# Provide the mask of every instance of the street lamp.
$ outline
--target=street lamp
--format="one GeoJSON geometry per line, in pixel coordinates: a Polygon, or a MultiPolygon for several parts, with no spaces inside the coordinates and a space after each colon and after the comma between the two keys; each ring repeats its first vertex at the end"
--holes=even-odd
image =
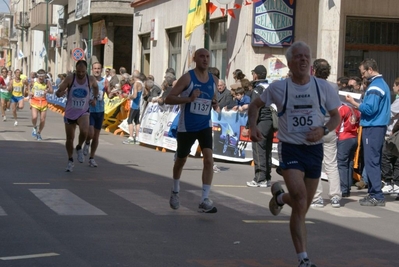
{"type": "Polygon", "coordinates": [[[49,35],[49,1],[51,0],[46,0],[46,23],[45,40],[45,47],[46,51],[45,60],[45,71],[48,72],[48,57],[49,35]]]}

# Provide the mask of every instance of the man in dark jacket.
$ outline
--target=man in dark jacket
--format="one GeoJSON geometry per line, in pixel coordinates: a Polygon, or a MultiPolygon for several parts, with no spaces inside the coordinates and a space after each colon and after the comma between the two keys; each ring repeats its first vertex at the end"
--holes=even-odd
{"type": "MultiPolygon", "coordinates": [[[[274,132],[273,129],[272,115],[270,107],[262,107],[259,111],[257,125],[263,136],[262,140],[258,142],[252,142],[252,148],[255,171],[255,176],[253,180],[247,183],[247,186],[252,187],[271,187],[271,171],[272,165],[271,160],[273,137],[274,132]]],[[[253,71],[252,69],[253,81],[253,89],[250,94],[251,102],[255,99],[259,97],[262,93],[269,85],[266,79],[267,71],[263,65],[257,65],[253,71]]]]}
{"type": "Polygon", "coordinates": [[[226,87],[226,85],[224,81],[220,79],[218,85],[218,92],[217,96],[218,104],[221,111],[223,108],[230,109],[235,105],[233,98],[230,91],[226,87]]]}

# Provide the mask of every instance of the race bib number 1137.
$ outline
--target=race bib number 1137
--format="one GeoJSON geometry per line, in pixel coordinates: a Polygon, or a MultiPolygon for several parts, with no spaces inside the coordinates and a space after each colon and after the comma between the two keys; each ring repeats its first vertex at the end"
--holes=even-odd
{"type": "Polygon", "coordinates": [[[190,108],[190,112],[194,114],[201,115],[208,115],[212,106],[212,100],[200,98],[198,98],[191,102],[190,108]]]}

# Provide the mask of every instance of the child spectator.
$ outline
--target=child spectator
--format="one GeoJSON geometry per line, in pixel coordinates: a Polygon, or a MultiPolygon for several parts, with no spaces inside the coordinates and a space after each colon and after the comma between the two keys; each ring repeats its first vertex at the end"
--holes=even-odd
{"type": "Polygon", "coordinates": [[[247,110],[251,100],[249,96],[245,95],[245,91],[244,88],[240,87],[241,88],[237,88],[235,92],[235,96],[236,106],[233,107],[233,110],[241,112],[243,112],[247,110]]]}

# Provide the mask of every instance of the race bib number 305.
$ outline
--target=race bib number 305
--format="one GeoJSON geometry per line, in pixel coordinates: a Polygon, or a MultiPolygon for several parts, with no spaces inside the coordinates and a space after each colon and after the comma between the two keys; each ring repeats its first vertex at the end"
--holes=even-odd
{"type": "Polygon", "coordinates": [[[212,100],[200,98],[197,98],[195,101],[191,102],[190,108],[190,112],[194,114],[201,115],[208,115],[212,106],[212,100]]]}
{"type": "Polygon", "coordinates": [[[288,131],[291,132],[308,132],[313,125],[318,125],[318,118],[317,113],[315,110],[309,109],[303,109],[299,110],[290,110],[289,109],[287,118],[288,120],[288,131]]]}

